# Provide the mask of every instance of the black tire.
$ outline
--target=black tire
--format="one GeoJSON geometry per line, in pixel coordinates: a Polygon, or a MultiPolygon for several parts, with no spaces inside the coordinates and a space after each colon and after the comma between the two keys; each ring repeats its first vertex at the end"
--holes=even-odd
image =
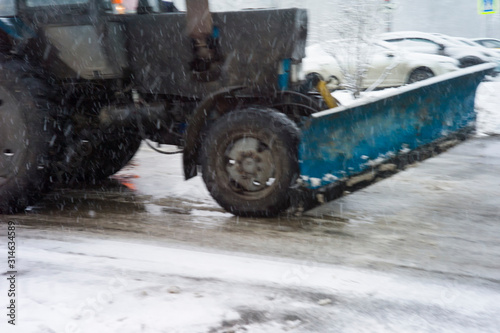
{"type": "Polygon", "coordinates": [[[482,60],[476,57],[472,56],[468,57],[465,57],[459,60],[460,66],[462,68],[470,67],[475,65],[482,64],[483,62],[482,60]]]}
{"type": "Polygon", "coordinates": [[[106,133],[96,129],[91,131],[84,131],[77,136],[74,147],[77,147],[76,151],[70,151],[69,165],[65,165],[63,175],[58,177],[62,182],[70,185],[81,184],[94,184],[104,180],[122,169],[132,158],[140,147],[141,139],[137,131],[129,128],[122,128],[111,133],[106,133]]]}
{"type": "Polygon", "coordinates": [[[238,216],[268,217],[277,215],[290,205],[289,190],[290,186],[294,184],[299,174],[297,151],[299,139],[299,130],[295,124],[283,114],[279,113],[272,109],[248,108],[228,113],[220,118],[209,130],[203,145],[202,171],[205,184],[212,196],[224,209],[238,216]]]}
{"type": "Polygon", "coordinates": [[[15,213],[34,203],[42,194],[48,181],[49,171],[49,150],[54,133],[50,115],[55,109],[55,105],[48,98],[52,90],[42,80],[38,79],[27,63],[17,60],[7,60],[0,63],[0,213],[4,214],[15,213]]]}
{"type": "Polygon", "coordinates": [[[433,72],[429,68],[423,67],[421,67],[414,70],[413,70],[408,79],[408,84],[414,83],[416,82],[425,80],[435,76],[433,72]]]}

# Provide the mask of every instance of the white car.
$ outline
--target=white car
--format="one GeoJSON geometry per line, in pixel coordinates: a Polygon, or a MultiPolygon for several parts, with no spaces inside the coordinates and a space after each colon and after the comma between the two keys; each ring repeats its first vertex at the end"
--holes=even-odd
{"type": "Polygon", "coordinates": [[[489,38],[475,38],[477,39],[472,39],[472,41],[484,47],[500,51],[500,41],[499,39],[489,38]]]}
{"type": "Polygon", "coordinates": [[[487,52],[492,54],[493,62],[494,62],[498,65],[497,66],[494,70],[493,76],[494,75],[498,75],[499,72],[500,74],[500,49],[496,49],[488,48],[480,44],[476,43],[472,40],[466,38],[460,37],[453,37],[453,39],[459,42],[469,46],[474,47],[483,52],[487,52]]]}
{"type": "Polygon", "coordinates": [[[487,49],[480,49],[473,46],[467,45],[456,40],[452,37],[440,34],[436,34],[413,31],[404,31],[400,32],[391,32],[380,35],[381,39],[390,43],[398,47],[406,49],[413,52],[420,52],[424,53],[448,56],[458,60],[461,67],[467,67],[483,63],[490,62],[500,63],[500,59],[495,53],[487,49]]]}
{"type": "MultiPolygon", "coordinates": [[[[459,69],[457,60],[448,57],[415,53],[396,48],[386,42],[375,42],[370,50],[370,56],[366,64],[366,72],[359,88],[364,89],[395,87],[429,78],[459,69]]],[[[341,53],[333,55],[327,52],[321,44],[317,44],[306,47],[306,56],[303,60],[302,69],[303,76],[312,73],[320,74],[324,80],[329,81],[327,87],[332,90],[345,88],[348,83],[346,76],[355,77],[357,69],[352,63],[353,57],[346,56],[341,53]]]]}

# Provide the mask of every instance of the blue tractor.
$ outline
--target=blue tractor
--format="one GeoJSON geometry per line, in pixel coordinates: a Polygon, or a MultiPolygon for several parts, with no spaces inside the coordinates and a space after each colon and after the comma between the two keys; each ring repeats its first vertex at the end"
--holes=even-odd
{"type": "Polygon", "coordinates": [[[274,216],[291,206],[305,208],[376,178],[377,173],[401,167],[393,158],[435,154],[418,152],[457,133],[467,133],[475,127],[474,99],[476,87],[493,65],[480,65],[413,84],[374,100],[355,103],[349,107],[338,107],[319,77],[313,76],[302,82],[297,78],[300,64],[305,55],[307,32],[307,11],[298,8],[209,13],[207,0],[186,0],[187,12],[179,12],[172,3],[156,0],[0,0],[0,213],[15,213],[32,204],[55,184],[95,183],[120,170],[134,155],[143,139],[182,147],[185,179],[193,178],[200,169],[207,188],[215,200],[227,211],[241,216],[274,216]]]}
{"type": "Polygon", "coordinates": [[[316,96],[299,92],[296,68],[303,57],[307,33],[307,12],[301,9],[262,10],[209,13],[207,0],[186,0],[187,12],[179,12],[171,3],[155,0],[123,1],[111,0],[0,0],[0,213],[13,213],[31,205],[54,184],[95,183],[115,173],[131,159],[144,138],[160,143],[182,146],[186,179],[195,176],[200,165],[207,186],[214,198],[227,210],[240,215],[274,215],[289,205],[288,188],[298,177],[297,148],[299,133],[296,123],[303,117],[323,109],[325,105],[316,96]]]}

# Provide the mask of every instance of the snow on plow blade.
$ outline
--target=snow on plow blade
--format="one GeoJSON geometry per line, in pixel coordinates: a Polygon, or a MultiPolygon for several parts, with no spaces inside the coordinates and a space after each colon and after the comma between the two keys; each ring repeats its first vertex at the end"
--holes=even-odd
{"type": "Polygon", "coordinates": [[[306,188],[315,189],[345,181],[361,174],[369,175],[376,165],[460,132],[474,129],[476,116],[474,109],[474,100],[477,87],[484,77],[495,65],[485,64],[472,67],[426,80],[390,91],[376,98],[364,99],[345,107],[340,107],[313,114],[305,123],[302,129],[302,136],[299,148],[299,157],[301,172],[301,177],[306,188]]]}

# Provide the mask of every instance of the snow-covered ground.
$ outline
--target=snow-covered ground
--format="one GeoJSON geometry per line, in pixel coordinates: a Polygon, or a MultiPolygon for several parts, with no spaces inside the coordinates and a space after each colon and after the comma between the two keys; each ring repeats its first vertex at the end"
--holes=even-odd
{"type": "Polygon", "coordinates": [[[125,239],[100,239],[83,235],[70,235],[57,231],[50,235],[37,235],[36,230],[19,230],[18,306],[16,327],[7,325],[4,314],[1,325],[3,332],[117,332],[121,333],[154,332],[178,333],[183,332],[410,332],[494,332],[499,327],[500,293],[489,288],[456,282],[427,278],[413,278],[372,271],[316,264],[312,262],[294,262],[271,258],[253,258],[236,254],[210,253],[169,247],[168,244],[159,246],[125,239]]]}
{"type": "MultiPolygon", "coordinates": [[[[76,227],[69,230],[64,227],[38,228],[36,224],[22,225],[23,216],[0,217],[0,270],[2,277],[0,284],[0,332],[111,332],[130,333],[141,332],[196,333],[263,332],[497,332],[500,325],[500,290],[497,279],[456,274],[452,276],[415,267],[420,273],[408,274],[316,262],[312,256],[309,260],[298,260],[272,255],[267,256],[179,245],[166,239],[160,242],[109,232],[99,233],[78,227],[79,217],[67,214],[76,227]],[[7,323],[7,289],[6,244],[8,219],[20,220],[21,224],[16,231],[17,315],[15,327],[7,323]]],[[[185,183],[182,176],[180,156],[165,156],[154,154],[148,147],[142,147],[133,170],[142,177],[131,179],[137,191],[147,194],[144,199],[147,212],[136,218],[143,219],[161,213],[162,198],[171,198],[189,201],[194,220],[201,218],[237,222],[219,208],[209,195],[199,176],[185,183]]],[[[500,87],[499,80],[481,83],[477,94],[478,136],[500,132],[500,102],[497,98],[500,87]]],[[[408,251],[404,242],[401,247],[393,249],[394,253],[408,251]]],[[[492,216],[488,224],[498,223],[498,216],[492,216]]],[[[98,206],[89,216],[100,215],[98,206]]],[[[131,170],[124,170],[120,176],[126,178],[131,170]]],[[[384,247],[383,237],[375,235],[384,247]]],[[[234,234],[234,242],[238,243],[238,234],[234,234]]],[[[219,242],[214,237],[210,242],[219,242]]]]}
{"type": "Polygon", "coordinates": [[[478,88],[476,96],[475,107],[477,114],[477,135],[497,134],[496,135],[500,134],[500,102],[498,98],[500,90],[500,79],[496,78],[491,81],[481,83],[478,88]]]}

